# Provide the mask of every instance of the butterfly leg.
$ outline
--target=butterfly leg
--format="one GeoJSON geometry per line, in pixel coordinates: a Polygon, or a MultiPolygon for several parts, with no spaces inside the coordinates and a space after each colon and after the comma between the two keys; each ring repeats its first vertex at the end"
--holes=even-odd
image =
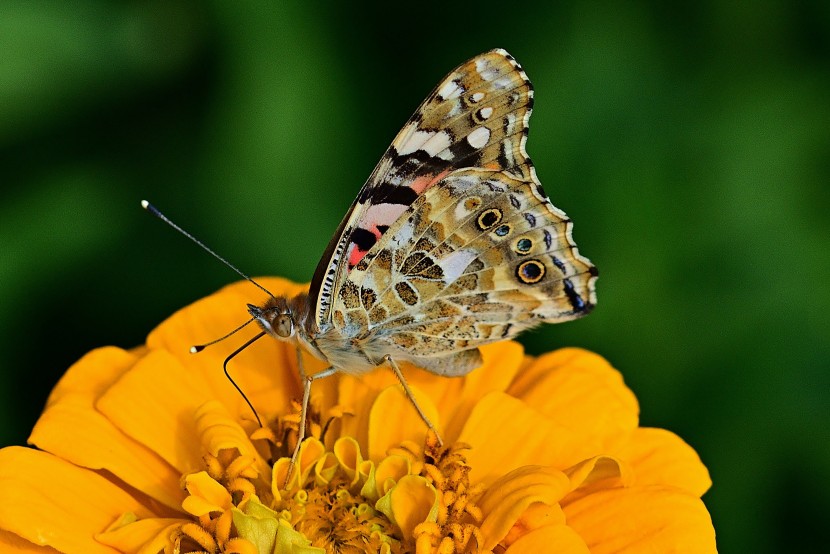
{"type": "Polygon", "coordinates": [[[337,372],[337,368],[331,367],[312,375],[306,375],[301,364],[299,367],[300,373],[303,379],[303,396],[297,442],[290,461],[286,476],[284,487],[287,487],[298,459],[299,452],[302,442],[305,437],[306,423],[311,386],[313,381],[331,376],[337,372]]]}
{"type": "Polygon", "coordinates": [[[423,411],[417,402],[402,373],[396,362],[387,354],[383,359],[390,367],[403,387],[404,390],[407,397],[415,408],[421,418],[430,430],[435,434],[439,446],[443,446],[443,441],[437,430],[423,411]]]}

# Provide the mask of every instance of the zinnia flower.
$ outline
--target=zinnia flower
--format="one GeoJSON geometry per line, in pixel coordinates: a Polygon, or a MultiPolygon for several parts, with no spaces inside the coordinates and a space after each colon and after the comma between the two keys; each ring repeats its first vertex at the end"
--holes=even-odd
{"type": "MultiPolygon", "coordinates": [[[[55,388],[29,440],[35,448],[11,447],[0,450],[0,548],[4,552],[129,553],[188,552],[260,553],[459,552],[715,552],[714,529],[700,497],[711,485],[707,470],[690,447],[670,431],[638,427],[638,403],[617,372],[600,356],[580,349],[563,349],[535,358],[525,356],[519,344],[506,341],[483,349],[484,365],[464,378],[441,378],[410,367],[404,370],[421,406],[441,431],[446,444],[440,448],[403,394],[392,373],[382,369],[361,378],[340,375],[314,382],[308,439],[303,444],[297,466],[287,481],[288,458],[296,441],[300,385],[292,346],[263,339],[232,360],[230,370],[266,423],[259,428],[244,401],[222,374],[222,361],[236,345],[230,339],[191,356],[188,347],[222,335],[243,320],[252,292],[249,284],[239,282],[178,312],[149,334],[146,345],[128,351],[112,347],[92,351],[71,367],[55,388]]],[[[261,280],[274,293],[296,294],[303,287],[278,279],[261,280]]],[[[308,356],[305,367],[318,372],[324,366],[308,356]]]]}

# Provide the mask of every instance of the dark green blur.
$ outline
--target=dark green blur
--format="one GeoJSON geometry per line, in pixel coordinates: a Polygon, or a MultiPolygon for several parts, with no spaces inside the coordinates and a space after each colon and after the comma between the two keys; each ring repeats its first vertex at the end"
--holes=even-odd
{"type": "MultiPolygon", "coordinates": [[[[271,274],[307,281],[340,218],[398,129],[441,77],[466,58],[495,47],[505,47],[523,64],[537,91],[528,149],[551,200],[573,217],[578,246],[600,269],[598,309],[587,319],[530,333],[522,339],[533,354],[570,344],[600,352],[622,371],[641,403],[642,423],[674,430],[696,448],[712,473],[715,487],[704,497],[715,522],[721,552],[824,552],[830,490],[830,2],[709,2],[677,8],[663,2],[595,3],[443,2],[392,12],[387,1],[359,11],[342,3],[324,10],[313,3],[97,2],[75,0],[60,3],[2,2],[0,11],[0,444],[24,444],[51,387],[70,364],[94,346],[133,346],[171,312],[236,279],[234,274],[139,209],[144,197],[253,276],[271,274]]],[[[252,302],[263,299],[252,286],[252,302]]]]}

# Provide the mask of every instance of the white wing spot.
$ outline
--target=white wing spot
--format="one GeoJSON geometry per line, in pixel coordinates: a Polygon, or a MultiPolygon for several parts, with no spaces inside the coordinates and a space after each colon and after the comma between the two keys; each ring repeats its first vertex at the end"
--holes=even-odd
{"type": "Polygon", "coordinates": [[[497,80],[493,83],[494,88],[501,89],[511,89],[514,85],[514,80],[508,75],[503,77],[502,77],[497,80]]]}
{"type": "Polygon", "coordinates": [[[476,69],[482,79],[489,82],[497,78],[500,74],[500,73],[497,67],[493,67],[486,58],[481,58],[476,61],[476,69]]]}
{"type": "Polygon", "coordinates": [[[486,95],[482,92],[477,92],[472,95],[471,94],[470,101],[473,103],[477,103],[482,100],[485,96],[486,95]]]}
{"type": "Polygon", "coordinates": [[[434,131],[417,131],[408,137],[405,143],[397,147],[398,154],[407,155],[412,153],[422,148],[423,144],[435,135],[434,131]]]}
{"type": "Polygon", "coordinates": [[[478,253],[474,250],[470,249],[460,249],[451,253],[438,262],[444,273],[444,277],[447,282],[452,282],[460,276],[473,260],[477,257],[478,253]]]}
{"type": "Polygon", "coordinates": [[[452,80],[445,83],[439,90],[438,95],[444,99],[451,99],[459,97],[464,91],[464,88],[455,81],[452,80]]]}
{"type": "Polygon", "coordinates": [[[514,133],[516,129],[515,125],[516,123],[516,117],[514,113],[511,112],[506,114],[506,129],[505,134],[510,135],[514,133]]]}
{"type": "Polygon", "coordinates": [[[486,107],[479,110],[479,114],[482,119],[485,120],[489,118],[492,114],[494,110],[493,109],[492,107],[486,107]]]}
{"type": "Polygon", "coordinates": [[[470,145],[471,146],[476,149],[480,149],[484,147],[488,142],[491,134],[490,130],[486,127],[481,126],[475,129],[467,136],[467,140],[470,145]]]}
{"type": "Polygon", "coordinates": [[[419,149],[422,150],[431,156],[435,156],[450,147],[452,140],[449,134],[444,131],[436,133],[421,145],[419,149]]]}

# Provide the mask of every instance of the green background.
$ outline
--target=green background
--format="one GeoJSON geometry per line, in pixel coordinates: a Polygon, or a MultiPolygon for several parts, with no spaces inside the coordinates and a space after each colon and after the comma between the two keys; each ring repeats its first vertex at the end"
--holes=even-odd
{"type": "Polygon", "coordinates": [[[824,552],[830,500],[830,327],[830,2],[709,2],[676,5],[659,2],[595,3],[439,2],[391,8],[387,2],[362,8],[308,3],[96,2],[76,0],[59,3],[2,2],[0,13],[0,444],[23,443],[53,383],[72,362],[96,345],[139,345],[149,330],[173,311],[235,279],[234,274],[139,209],[139,200],[146,197],[245,271],[307,280],[341,216],[396,132],[439,79],[465,59],[495,47],[505,47],[522,63],[537,90],[528,148],[547,192],[575,221],[575,239],[600,269],[598,309],[587,319],[530,333],[522,339],[534,353],[574,344],[600,352],[622,371],[641,403],[642,423],[674,430],[696,448],[712,473],[714,487],[706,496],[722,552],[824,552]]]}

